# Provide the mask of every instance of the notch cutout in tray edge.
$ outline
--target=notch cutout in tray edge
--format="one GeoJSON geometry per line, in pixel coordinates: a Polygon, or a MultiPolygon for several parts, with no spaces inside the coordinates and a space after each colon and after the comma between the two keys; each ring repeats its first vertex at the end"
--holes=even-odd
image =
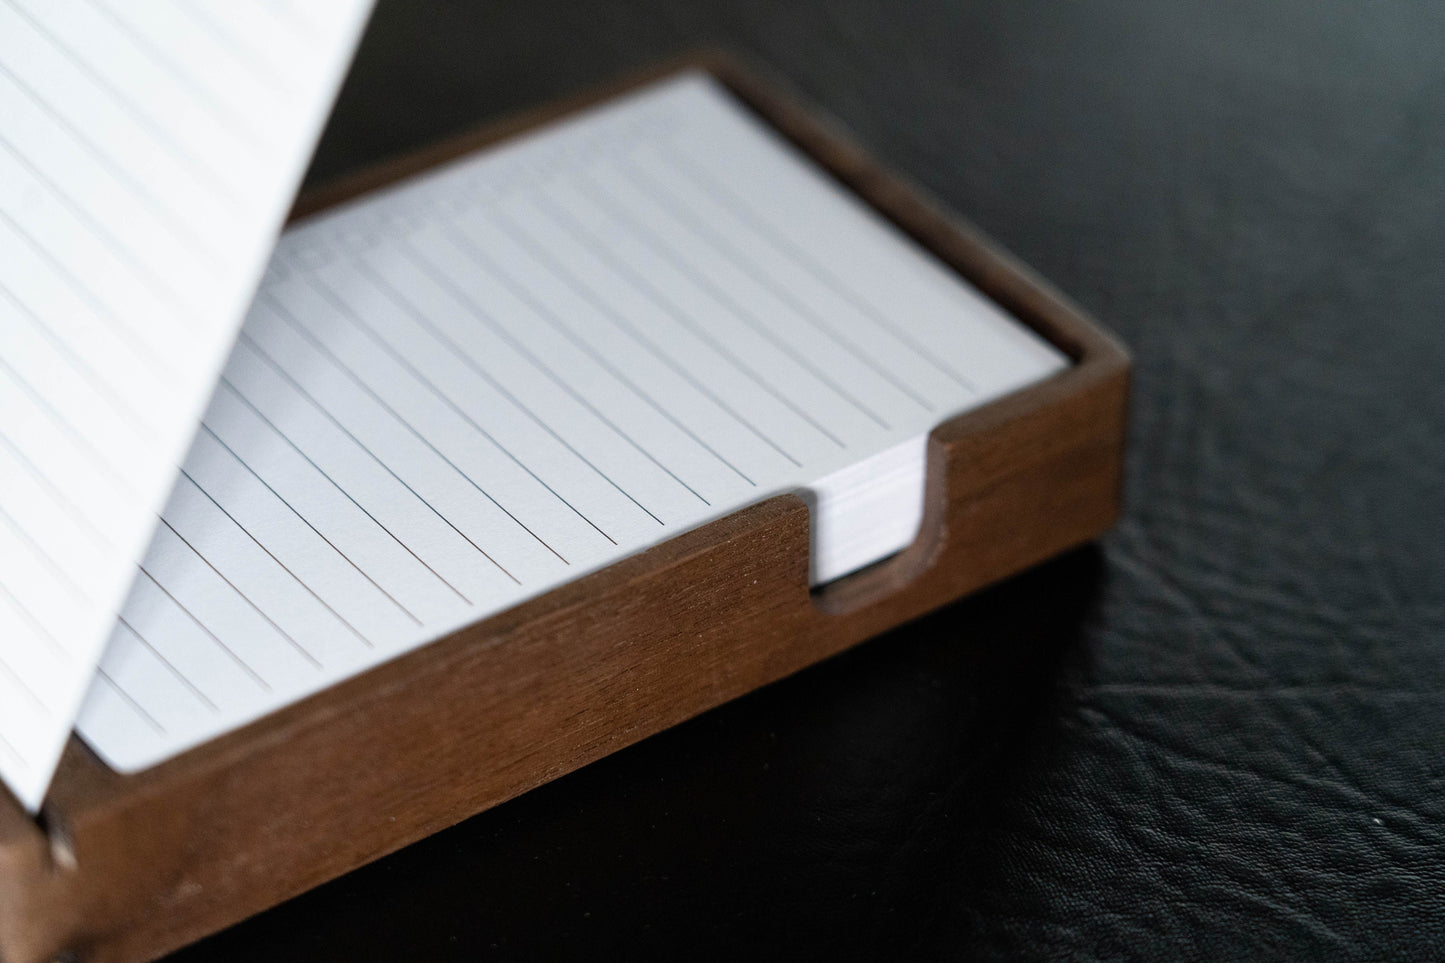
{"type": "Polygon", "coordinates": [[[803,496],[811,512],[810,553],[810,584],[818,588],[883,560],[907,548],[917,538],[924,513],[927,435],[920,435],[829,474],[807,488],[803,496]]]}

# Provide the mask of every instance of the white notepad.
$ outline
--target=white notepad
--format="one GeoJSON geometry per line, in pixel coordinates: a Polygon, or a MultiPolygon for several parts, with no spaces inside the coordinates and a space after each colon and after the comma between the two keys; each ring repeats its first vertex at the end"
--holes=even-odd
{"type": "Polygon", "coordinates": [[[161,508],[252,294],[358,37],[371,0],[316,0],[234,4],[218,0],[0,0],[0,775],[28,807],[38,805],[161,508]]]}
{"type": "Polygon", "coordinates": [[[888,540],[826,567],[825,579],[899,549],[916,530],[925,433],[947,417],[1030,383],[1064,366],[1065,359],[903,238],[698,75],[668,82],[297,226],[284,234],[128,602],[80,721],[81,735],[116,769],[141,769],[396,655],[772,494],[801,487],[820,492],[821,533],[843,494],[867,501],[870,481],[897,497],[840,506],[845,519],[903,519],[888,540]]]}
{"type": "Polygon", "coordinates": [[[77,726],[84,739],[117,770],[143,769],[443,635],[775,493],[803,489],[814,500],[814,581],[825,581],[897,551],[914,537],[921,505],[924,439],[937,423],[1059,371],[1067,360],[959,279],[777,137],[703,74],[668,81],[304,222],[283,234],[117,622],[77,726]]]}

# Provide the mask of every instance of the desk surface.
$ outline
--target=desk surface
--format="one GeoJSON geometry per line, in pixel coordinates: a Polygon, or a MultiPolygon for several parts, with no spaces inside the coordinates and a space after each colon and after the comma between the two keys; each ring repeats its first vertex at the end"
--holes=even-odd
{"type": "Polygon", "coordinates": [[[1137,355],[1127,517],[1101,542],[532,793],[181,953],[175,963],[232,960],[555,958],[836,958],[1437,955],[1445,936],[1445,252],[1445,8],[1425,1],[1364,8],[1344,0],[1235,5],[1077,0],[974,2],[635,0],[605,4],[382,1],[314,165],[313,182],[694,46],[725,44],[774,67],[888,161],[993,235],[1124,337],[1137,355]]]}

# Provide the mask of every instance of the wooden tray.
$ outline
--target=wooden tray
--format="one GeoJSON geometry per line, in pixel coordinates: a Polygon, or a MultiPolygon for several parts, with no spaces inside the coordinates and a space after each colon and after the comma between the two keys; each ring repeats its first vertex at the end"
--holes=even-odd
{"type": "Polygon", "coordinates": [[[668,727],[1090,539],[1109,529],[1119,511],[1129,363],[1125,349],[1019,263],[873,162],[832,128],[723,56],[695,56],[579,99],[506,122],[313,193],[297,206],[299,216],[687,67],[703,67],[837,178],[1076,362],[1067,372],[938,426],[929,437],[924,521],[917,542],[899,555],[815,592],[808,585],[809,509],[795,494],[772,498],[431,644],[138,775],[116,775],[73,737],[39,821],[0,792],[0,961],[140,961],[166,953],[668,727]]]}

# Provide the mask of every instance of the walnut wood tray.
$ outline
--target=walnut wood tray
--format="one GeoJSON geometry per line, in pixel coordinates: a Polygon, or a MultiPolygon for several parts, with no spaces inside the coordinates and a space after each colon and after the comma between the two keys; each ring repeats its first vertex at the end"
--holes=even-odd
{"type": "Polygon", "coordinates": [[[141,961],[166,953],[668,727],[1102,534],[1119,513],[1129,362],[1126,351],[1026,268],[881,168],[827,124],[724,56],[706,54],[385,165],[303,198],[296,213],[308,213],[686,67],[702,67],[846,185],[1019,319],[1072,357],[1073,366],[1037,385],[939,425],[929,437],[924,521],[917,541],[899,555],[815,592],[808,584],[809,512],[797,495],[776,496],[422,648],[138,775],[114,774],[74,737],[38,821],[0,791],[0,962],[141,961]]]}

